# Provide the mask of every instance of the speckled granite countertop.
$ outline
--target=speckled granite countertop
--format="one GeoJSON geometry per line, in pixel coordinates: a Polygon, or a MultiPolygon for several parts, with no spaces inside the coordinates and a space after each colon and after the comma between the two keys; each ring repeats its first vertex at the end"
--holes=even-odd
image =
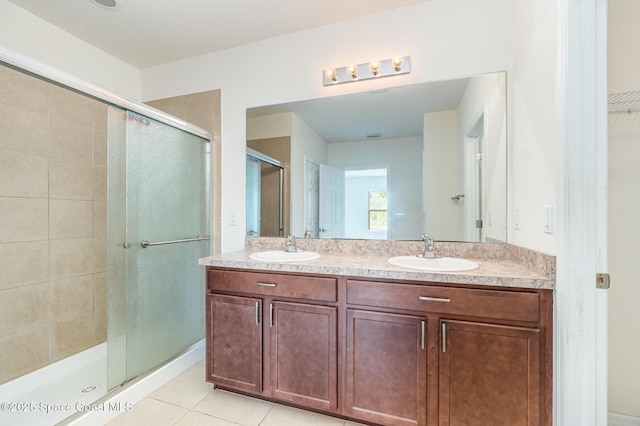
{"type": "Polygon", "coordinates": [[[339,243],[319,240],[299,240],[298,247],[319,252],[321,257],[312,260],[281,263],[256,261],[248,257],[252,252],[282,248],[284,239],[276,238],[248,238],[245,250],[206,257],[199,260],[199,265],[279,272],[290,272],[308,274],[320,274],[396,280],[428,281],[489,286],[547,289],[553,289],[555,285],[555,257],[504,244],[436,243],[436,250],[441,256],[460,257],[479,263],[479,267],[473,271],[461,272],[440,272],[436,273],[412,270],[394,266],[388,263],[387,259],[392,256],[413,254],[420,251],[422,243],[353,240],[339,243]]]}

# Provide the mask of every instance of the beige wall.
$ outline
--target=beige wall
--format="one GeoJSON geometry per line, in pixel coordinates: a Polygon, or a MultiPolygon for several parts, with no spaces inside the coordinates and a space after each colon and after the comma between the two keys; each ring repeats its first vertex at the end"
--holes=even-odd
{"type": "Polygon", "coordinates": [[[5,67],[0,65],[0,366],[0,384],[106,340],[106,191],[107,105],[5,67]]]}
{"type": "MultiPolygon", "coordinates": [[[[640,181],[640,111],[629,114],[609,114],[608,150],[609,160],[609,223],[608,258],[612,284],[608,294],[609,324],[608,346],[609,352],[608,373],[609,387],[608,400],[610,412],[634,417],[637,423],[640,419],[640,320],[638,305],[640,295],[636,267],[637,256],[640,251],[640,229],[637,225],[638,211],[640,207],[638,185],[640,181]]],[[[636,65],[640,64],[640,53],[636,47],[640,41],[640,31],[637,25],[637,18],[640,13],[640,4],[635,0],[608,0],[608,94],[640,90],[640,78],[636,65]]]]}

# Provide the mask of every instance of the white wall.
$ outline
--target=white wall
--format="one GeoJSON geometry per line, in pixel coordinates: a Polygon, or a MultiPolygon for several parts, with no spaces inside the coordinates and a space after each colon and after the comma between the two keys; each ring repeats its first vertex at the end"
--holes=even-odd
{"type": "MultiPolygon", "coordinates": [[[[222,196],[223,220],[232,211],[245,211],[244,186],[245,114],[247,108],[401,85],[452,78],[511,69],[512,12],[513,0],[432,0],[413,6],[267,40],[223,51],[149,68],[142,71],[142,99],[156,99],[214,89],[222,89],[222,177],[224,184],[222,196]],[[412,73],[400,76],[327,87],[322,87],[322,71],[327,67],[368,61],[372,58],[391,58],[398,55],[410,55],[412,60],[412,73]],[[380,28],[397,28],[397,31],[381,31],[380,28]]],[[[222,228],[222,252],[243,248],[243,226],[231,227],[225,219],[222,228]]]]}
{"type": "Polygon", "coordinates": [[[356,141],[352,142],[332,143],[328,145],[328,165],[344,169],[362,169],[387,168],[388,225],[387,238],[394,240],[420,240],[422,232],[422,157],[423,143],[421,137],[409,137],[405,138],[356,141]],[[403,214],[402,219],[397,218],[397,214],[403,214]]]}
{"type": "Polygon", "coordinates": [[[293,134],[291,144],[291,228],[295,236],[302,236],[305,232],[304,203],[305,193],[304,182],[305,184],[305,158],[309,158],[319,164],[327,164],[328,160],[328,147],[326,142],[322,138],[297,116],[293,113],[293,134]]]}
{"type": "Polygon", "coordinates": [[[368,191],[387,191],[387,180],[386,176],[347,176],[345,180],[345,238],[360,239],[387,239],[387,230],[370,230],[368,220],[369,204],[368,191]]]}
{"type": "Polygon", "coordinates": [[[266,116],[251,118],[247,120],[247,127],[246,140],[252,140],[291,136],[293,132],[293,113],[280,113],[266,116]]]}
{"type": "Polygon", "coordinates": [[[640,314],[638,307],[640,296],[636,264],[640,248],[640,229],[637,220],[640,209],[640,192],[638,185],[640,178],[640,111],[630,114],[617,114],[609,116],[609,271],[613,280],[609,295],[609,411],[640,418],[640,337],[640,314]]]}
{"type": "MultiPolygon", "coordinates": [[[[458,118],[459,152],[465,152],[464,145],[468,143],[465,138],[481,116],[483,116],[483,152],[484,176],[483,183],[485,191],[484,210],[486,214],[484,221],[485,238],[501,241],[506,241],[507,225],[507,201],[505,195],[507,191],[506,172],[507,156],[506,129],[507,123],[505,113],[506,96],[505,89],[505,75],[501,73],[482,76],[471,81],[468,86],[458,108],[458,118]]],[[[474,215],[463,219],[467,226],[473,226],[474,215]]],[[[461,193],[471,193],[470,188],[461,188],[461,193]]],[[[461,162],[460,172],[469,173],[461,162]]],[[[465,156],[461,155],[459,159],[464,160],[465,156]]],[[[461,176],[461,186],[463,180],[461,176]]],[[[467,215],[469,210],[467,205],[467,215]]]]}
{"type": "Polygon", "coordinates": [[[48,23],[16,6],[8,1],[2,0],[0,4],[0,54],[5,50],[47,65],[65,73],[113,92],[121,96],[134,101],[139,101],[141,96],[140,83],[140,73],[138,69],[94,47],[72,35],[48,23]]]}
{"type": "Polygon", "coordinates": [[[557,2],[549,0],[514,1],[514,15],[511,21],[512,29],[512,62],[507,80],[508,108],[507,138],[509,142],[508,153],[508,220],[509,226],[507,236],[509,243],[551,254],[556,254],[556,235],[544,233],[543,205],[556,205],[556,179],[558,144],[558,129],[556,113],[556,102],[557,2]],[[520,208],[520,230],[513,230],[513,208],[520,208]]]}

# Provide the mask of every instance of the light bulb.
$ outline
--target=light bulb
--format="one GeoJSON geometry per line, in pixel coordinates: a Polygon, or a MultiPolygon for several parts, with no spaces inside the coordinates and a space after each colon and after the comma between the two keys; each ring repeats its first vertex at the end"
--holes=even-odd
{"type": "Polygon", "coordinates": [[[401,71],[402,59],[403,58],[397,57],[393,59],[392,63],[394,67],[395,71],[401,71]]]}
{"type": "Polygon", "coordinates": [[[357,67],[358,66],[353,64],[348,66],[348,71],[349,73],[354,79],[358,77],[357,72],[358,71],[357,67]]]}
{"type": "Polygon", "coordinates": [[[370,69],[372,72],[374,76],[377,76],[379,74],[380,66],[379,62],[377,61],[374,61],[370,62],[370,69]]]}
{"type": "Polygon", "coordinates": [[[329,68],[331,69],[327,69],[325,73],[326,77],[332,80],[332,81],[336,81],[337,79],[337,74],[335,69],[333,68],[329,68]]]}

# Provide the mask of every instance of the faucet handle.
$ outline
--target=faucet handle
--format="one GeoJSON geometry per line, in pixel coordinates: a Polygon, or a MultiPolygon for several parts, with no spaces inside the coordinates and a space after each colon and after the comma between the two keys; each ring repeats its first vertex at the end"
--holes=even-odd
{"type": "Polygon", "coordinates": [[[286,248],[286,251],[291,252],[297,252],[298,250],[297,246],[296,245],[295,237],[293,234],[289,234],[287,238],[287,240],[285,244],[286,248]]]}

